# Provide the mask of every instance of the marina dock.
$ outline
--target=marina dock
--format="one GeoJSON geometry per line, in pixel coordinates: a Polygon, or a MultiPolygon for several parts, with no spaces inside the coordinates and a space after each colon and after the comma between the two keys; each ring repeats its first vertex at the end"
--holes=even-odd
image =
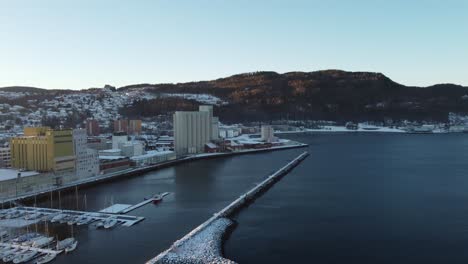
{"type": "Polygon", "coordinates": [[[45,248],[41,248],[29,246],[25,246],[12,243],[4,242],[0,242],[0,247],[18,248],[20,249],[37,252],[39,253],[50,254],[59,254],[63,251],[61,250],[54,250],[45,248]]]}
{"type": "MultiPolygon", "coordinates": [[[[118,212],[120,214],[125,214],[136,209],[141,207],[145,205],[154,201],[155,199],[154,197],[145,200],[139,203],[132,206],[126,208],[118,212]]],[[[161,194],[161,196],[162,198],[170,194],[169,192],[165,192],[161,194]]]]}
{"type": "MultiPolygon", "coordinates": [[[[95,212],[80,211],[70,210],[65,210],[48,208],[32,207],[16,207],[9,209],[12,213],[14,211],[25,214],[39,214],[42,216],[34,221],[41,221],[45,219],[49,221],[56,215],[61,214],[76,217],[85,216],[92,219],[93,222],[101,220],[105,220],[112,217],[122,224],[122,226],[126,226],[128,227],[134,225],[139,222],[144,220],[144,217],[131,216],[125,215],[118,215],[109,213],[95,212]]],[[[3,220],[0,220],[0,225],[1,225],[3,220]]]]}

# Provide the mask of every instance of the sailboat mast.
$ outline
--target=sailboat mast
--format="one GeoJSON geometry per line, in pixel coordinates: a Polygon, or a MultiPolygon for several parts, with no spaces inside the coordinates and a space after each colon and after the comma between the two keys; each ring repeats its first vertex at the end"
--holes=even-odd
{"type": "Polygon", "coordinates": [[[79,210],[79,206],[78,195],[78,187],[76,184],[75,189],[76,203],[76,210],[79,210]]]}
{"type": "Polygon", "coordinates": [[[59,190],[58,194],[59,200],[59,208],[61,211],[61,193],[59,190]]]}

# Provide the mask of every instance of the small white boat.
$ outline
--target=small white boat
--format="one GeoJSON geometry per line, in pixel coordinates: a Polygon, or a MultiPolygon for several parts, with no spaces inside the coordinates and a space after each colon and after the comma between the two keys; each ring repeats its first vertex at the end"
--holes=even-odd
{"type": "Polygon", "coordinates": [[[13,239],[13,242],[16,243],[21,243],[27,241],[31,239],[39,236],[39,234],[37,233],[28,233],[23,235],[16,237],[18,238],[13,239]]]}
{"type": "Polygon", "coordinates": [[[0,254],[1,259],[3,259],[3,258],[13,254],[16,252],[17,252],[21,249],[17,248],[15,248],[2,252],[2,254],[0,254]]]}
{"type": "Polygon", "coordinates": [[[75,239],[71,237],[69,238],[67,238],[63,240],[57,242],[56,249],[59,250],[63,250],[67,247],[74,243],[75,241],[75,239]]]}
{"type": "Polygon", "coordinates": [[[77,246],[78,242],[79,241],[76,241],[72,243],[72,244],[65,248],[65,252],[68,253],[69,253],[75,250],[77,246]]]}
{"type": "Polygon", "coordinates": [[[52,223],[58,222],[59,221],[66,217],[66,215],[64,214],[60,214],[62,213],[59,214],[54,216],[51,220],[52,223]]]}
{"type": "Polygon", "coordinates": [[[41,215],[38,213],[34,213],[32,214],[28,214],[23,218],[26,220],[32,220],[36,219],[41,215]]]}
{"type": "Polygon", "coordinates": [[[72,225],[76,224],[80,221],[81,217],[82,216],[71,216],[68,221],[67,223],[68,225],[72,225]]]}
{"type": "Polygon", "coordinates": [[[36,264],[42,264],[47,263],[51,261],[56,258],[57,254],[53,253],[48,253],[50,254],[46,254],[40,257],[36,260],[36,264]]]}
{"type": "Polygon", "coordinates": [[[8,232],[5,230],[1,231],[0,232],[0,238],[3,238],[8,236],[8,232]]]}
{"type": "Polygon", "coordinates": [[[34,241],[32,245],[33,247],[37,247],[40,248],[48,245],[55,239],[52,237],[44,237],[44,238],[34,241]]]}
{"type": "Polygon", "coordinates": [[[44,238],[46,237],[43,236],[36,236],[36,237],[29,239],[26,241],[22,243],[21,244],[21,245],[26,246],[31,246],[35,242],[44,238]]]}
{"type": "Polygon", "coordinates": [[[5,255],[2,259],[2,261],[5,263],[9,262],[16,258],[19,255],[17,254],[21,254],[27,251],[25,250],[21,251],[17,251],[9,253],[11,254],[5,255]]]}
{"type": "Polygon", "coordinates": [[[58,221],[60,222],[58,223],[62,224],[66,223],[73,217],[69,215],[65,215],[65,217],[64,217],[58,221]]]}
{"type": "Polygon", "coordinates": [[[107,219],[104,223],[104,228],[107,229],[108,229],[112,228],[117,225],[118,221],[116,218],[110,217],[112,218],[107,219]]]}
{"type": "Polygon", "coordinates": [[[37,253],[36,251],[30,251],[19,255],[19,256],[13,259],[13,263],[17,264],[18,263],[28,262],[29,261],[35,257],[37,253]]]}
{"type": "Polygon", "coordinates": [[[76,224],[78,225],[78,226],[87,224],[93,219],[89,217],[84,217],[80,219],[79,220],[76,224]]]}
{"type": "Polygon", "coordinates": [[[102,221],[98,221],[95,225],[96,228],[99,229],[104,227],[104,222],[102,221]]]}

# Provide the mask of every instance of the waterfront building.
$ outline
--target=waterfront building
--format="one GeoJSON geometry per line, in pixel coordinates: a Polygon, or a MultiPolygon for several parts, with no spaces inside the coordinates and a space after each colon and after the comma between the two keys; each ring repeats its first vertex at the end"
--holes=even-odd
{"type": "Polygon", "coordinates": [[[144,147],[142,143],[138,141],[134,141],[136,142],[128,142],[119,144],[119,148],[121,151],[121,155],[124,156],[130,157],[142,155],[144,154],[144,147]]]}
{"type": "Polygon", "coordinates": [[[173,115],[174,137],[174,148],[178,156],[179,155],[194,154],[204,152],[205,148],[205,144],[219,139],[219,119],[213,116],[213,106],[209,105],[199,105],[199,111],[178,111],[173,115]]]}
{"type": "Polygon", "coordinates": [[[119,149],[120,144],[126,143],[130,140],[128,140],[128,136],[126,132],[115,132],[112,136],[112,148],[115,149],[119,149]]]}
{"type": "Polygon", "coordinates": [[[274,130],[272,126],[268,125],[262,125],[261,128],[261,139],[266,142],[268,143],[272,143],[272,142],[276,141],[274,134],[274,130]]]}
{"type": "Polygon", "coordinates": [[[20,195],[37,191],[40,191],[51,187],[49,186],[60,184],[60,179],[54,173],[50,172],[40,173],[36,171],[20,171],[16,169],[8,169],[2,168],[0,171],[0,199],[11,198],[20,195]]]}
{"type": "Polygon", "coordinates": [[[13,168],[42,172],[53,171],[56,173],[74,173],[75,165],[75,160],[72,130],[53,130],[47,127],[28,127],[24,129],[24,136],[15,137],[11,138],[10,146],[11,148],[11,163],[13,168]]]}
{"type": "Polygon", "coordinates": [[[100,150],[99,152],[99,156],[121,156],[121,150],[119,149],[107,149],[105,150],[100,150]]]}
{"type": "Polygon", "coordinates": [[[87,131],[80,129],[74,129],[73,132],[74,152],[76,157],[75,162],[75,167],[76,177],[79,179],[96,176],[99,174],[99,164],[98,151],[94,149],[88,148],[87,143],[87,131]]]}
{"type": "Polygon", "coordinates": [[[128,134],[133,135],[140,135],[142,130],[142,121],[140,120],[130,120],[128,126],[128,134]]]}
{"type": "Polygon", "coordinates": [[[174,151],[160,151],[152,150],[154,151],[149,151],[145,154],[137,156],[131,157],[131,161],[137,166],[141,166],[150,165],[166,161],[173,160],[177,157],[174,151]]]}
{"type": "Polygon", "coordinates": [[[89,119],[87,120],[86,121],[86,131],[88,136],[99,136],[100,134],[100,130],[99,123],[94,119],[89,119]]]}
{"type": "Polygon", "coordinates": [[[173,114],[174,140],[175,150],[178,155],[182,155],[200,153],[204,151],[204,147],[206,143],[210,142],[212,130],[211,125],[211,113],[208,111],[178,111],[173,114]]]}
{"type": "Polygon", "coordinates": [[[212,120],[212,129],[211,140],[215,141],[218,140],[219,140],[219,118],[217,117],[213,117],[212,120]]]}
{"type": "Polygon", "coordinates": [[[112,143],[110,140],[108,144],[108,139],[100,137],[91,137],[93,138],[88,137],[87,142],[88,149],[89,148],[94,149],[99,151],[100,150],[108,149],[112,147],[112,143]]]}
{"type": "Polygon", "coordinates": [[[223,126],[219,127],[219,131],[218,133],[220,138],[224,139],[236,137],[242,134],[242,128],[234,125],[232,126],[223,126]]]}
{"type": "Polygon", "coordinates": [[[114,120],[114,133],[128,133],[128,120],[126,119],[120,119],[118,120],[114,120]]]}
{"type": "Polygon", "coordinates": [[[11,151],[9,147],[7,148],[1,147],[0,150],[0,168],[7,168],[11,167],[11,151]]]}
{"type": "Polygon", "coordinates": [[[109,173],[124,170],[130,168],[130,160],[128,157],[120,156],[99,156],[100,162],[100,170],[101,174],[109,173]]]}
{"type": "Polygon", "coordinates": [[[209,114],[209,122],[211,127],[210,136],[210,140],[217,140],[219,137],[219,124],[218,126],[219,121],[218,117],[214,117],[213,114],[213,106],[211,105],[203,105],[199,106],[199,111],[202,112],[208,112],[209,114]]]}

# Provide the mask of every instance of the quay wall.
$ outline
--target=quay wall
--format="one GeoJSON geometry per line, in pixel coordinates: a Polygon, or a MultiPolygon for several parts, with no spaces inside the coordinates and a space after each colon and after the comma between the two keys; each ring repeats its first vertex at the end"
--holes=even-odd
{"type": "Polygon", "coordinates": [[[132,177],[156,170],[187,162],[205,159],[210,159],[226,157],[238,155],[250,154],[274,151],[297,148],[303,148],[309,146],[306,144],[295,144],[270,148],[246,150],[234,152],[204,154],[189,156],[142,167],[132,168],[120,171],[74,181],[65,180],[61,186],[52,185],[56,182],[52,174],[47,174],[45,179],[43,179],[44,182],[32,188],[32,183],[25,182],[25,188],[19,188],[21,189],[16,196],[16,181],[5,185],[0,199],[0,204],[7,206],[13,203],[35,199],[40,199],[44,197],[49,197],[51,192],[63,192],[72,191],[79,187],[87,187],[105,182],[112,181],[128,177],[132,177]]]}

